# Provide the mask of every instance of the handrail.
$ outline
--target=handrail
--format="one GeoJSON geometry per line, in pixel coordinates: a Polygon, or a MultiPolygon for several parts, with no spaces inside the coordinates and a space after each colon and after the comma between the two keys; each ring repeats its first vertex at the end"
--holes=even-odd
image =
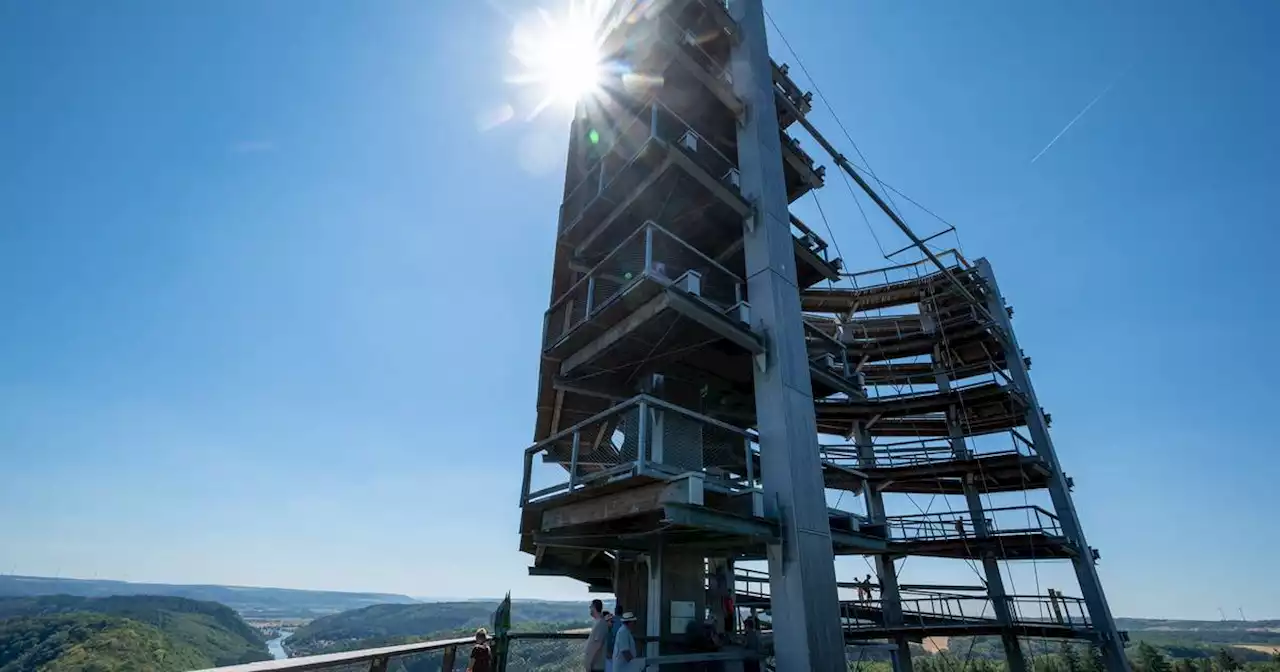
{"type": "MultiPolygon", "coordinates": [[[[924,628],[960,625],[997,625],[999,621],[992,612],[993,599],[989,596],[938,593],[922,597],[903,597],[900,602],[906,625],[924,628]],[[938,621],[931,624],[927,619],[938,621]]],[[[1056,593],[1048,596],[1036,595],[1009,595],[1001,599],[1009,606],[1015,623],[1033,625],[1087,626],[1090,622],[1083,598],[1062,595],[1056,593]],[[1028,605],[1038,606],[1038,615],[1022,608],[1028,605]]],[[[883,609],[885,599],[855,600],[844,604],[842,611],[848,629],[876,629],[883,626],[876,619],[858,615],[857,609],[883,609]]]]}
{"type": "MultiPolygon", "coordinates": [[[[842,273],[841,277],[855,280],[860,277],[876,274],[884,274],[891,271],[926,265],[930,263],[927,259],[911,262],[850,273],[842,273]]],[[[950,256],[958,260],[955,266],[966,270],[970,268],[967,261],[953,248],[937,253],[939,258],[950,256]]],[[[941,271],[934,270],[915,279],[924,278],[939,274],[941,271]]],[[[888,282],[884,284],[898,284],[902,282],[908,282],[908,280],[893,282],[888,282]]]]}
{"type": "Polygon", "coordinates": [[[725,166],[736,169],[736,163],[732,161],[691,124],[655,96],[651,96],[639,107],[639,111],[634,117],[624,120],[615,139],[593,164],[585,170],[583,179],[567,193],[561,204],[561,221],[558,227],[558,235],[564,234],[575,224],[587,207],[614,183],[620,173],[637,160],[650,141],[673,147],[678,146],[680,139],[690,134],[702,145],[711,150],[725,166]],[[607,182],[595,172],[603,170],[606,159],[613,155],[618,146],[636,124],[647,117],[649,121],[649,133],[647,139],[613,176],[607,182]],[[596,196],[584,203],[579,211],[565,217],[565,209],[583,187],[594,178],[598,183],[596,196]],[[678,133],[659,133],[664,118],[676,121],[678,133]]]}
{"type": "Polygon", "coordinates": [[[535,443],[525,450],[526,455],[532,455],[542,448],[553,443],[560,441],[587,426],[598,422],[632,406],[637,405],[642,401],[654,400],[646,395],[638,395],[602,411],[576,424],[540,441],[535,443]]]}
{"type": "MultiPolygon", "coordinates": [[[[934,389],[918,390],[874,396],[870,394],[868,401],[879,402],[885,402],[902,401],[914,399],[920,399],[952,393],[961,393],[994,384],[1007,392],[1017,392],[1015,388],[1010,385],[1000,385],[997,381],[984,379],[987,374],[979,374],[979,376],[971,376],[964,384],[952,386],[946,391],[934,389]],[[981,380],[971,380],[973,378],[981,376],[981,380]]],[[[887,385],[874,385],[868,387],[894,387],[887,385]]]]}
{"type": "Polygon", "coordinates": [[[294,672],[301,672],[309,670],[320,670],[339,665],[367,662],[372,663],[379,660],[444,650],[455,647],[474,644],[475,640],[472,636],[454,639],[433,641],[310,656],[284,659],[205,669],[197,672],[273,672],[283,670],[294,672]]]}
{"type": "Polygon", "coordinates": [[[525,450],[520,502],[522,506],[599,483],[641,475],[650,475],[665,478],[691,472],[701,472],[707,483],[733,491],[757,488],[758,474],[751,447],[754,436],[746,430],[646,394],[639,394],[536,443],[525,450]],[[663,444],[654,440],[655,423],[674,420],[674,416],[687,418],[703,428],[692,454],[686,449],[668,454],[661,450],[663,444]],[[618,429],[625,428],[621,439],[612,438],[618,429]],[[540,454],[542,467],[535,468],[535,457],[540,454]],[[547,467],[559,475],[547,478],[547,467]]]}
{"type": "Polygon", "coordinates": [[[544,313],[543,348],[551,348],[616,301],[643,280],[647,279],[665,287],[678,283],[681,276],[696,271],[701,278],[698,295],[723,313],[742,300],[745,279],[651,219],[645,220],[610,250],[565,291],[559,294],[544,313]]]}
{"type": "Polygon", "coordinates": [[[646,225],[642,225],[624,239],[616,246],[608,252],[602,260],[590,269],[577,281],[572,285],[551,304],[544,314],[550,314],[569,300],[577,289],[582,286],[600,269],[606,264],[636,237],[642,235],[647,227],[648,221],[646,225]]]}
{"type": "MultiPolygon", "coordinates": [[[[926,260],[916,260],[918,261],[909,262],[871,269],[854,273],[841,274],[845,277],[856,277],[917,266],[924,265],[929,262],[926,260]]],[[[951,248],[938,253],[939,258],[951,255],[957,255],[957,249],[951,248]]]]}
{"type": "MultiPolygon", "coordinates": [[[[961,458],[953,445],[922,445],[912,448],[884,448],[880,445],[872,446],[876,466],[915,466],[925,464],[941,464],[962,460],[1012,456],[1036,457],[1030,446],[1014,445],[1016,446],[993,450],[971,450],[961,458]]],[[[820,453],[832,460],[841,461],[864,462],[856,445],[820,445],[820,453]]]]}
{"type": "Polygon", "coordinates": [[[692,252],[703,260],[711,265],[711,267],[727,275],[738,283],[746,282],[740,276],[688,243],[678,236],[663,227],[652,220],[646,220],[646,226],[667,235],[670,238],[676,242],[682,247],[692,252]]]}
{"type": "Polygon", "coordinates": [[[636,108],[638,112],[629,118],[624,118],[617,126],[618,131],[612,131],[613,139],[599,155],[583,172],[584,177],[565,194],[562,204],[570,202],[572,196],[590,181],[592,174],[602,166],[607,157],[613,154],[626,136],[628,131],[647,117],[652,118],[651,106],[656,100],[656,94],[650,96],[636,108]]]}
{"type": "MultiPolygon", "coordinates": [[[[908,514],[896,516],[890,516],[888,520],[903,520],[926,519],[940,517],[957,517],[970,515],[969,510],[954,510],[919,514],[908,514]]],[[[1037,505],[1016,505],[1010,506],[987,508],[983,509],[983,513],[994,513],[1006,511],[1022,511],[1033,510],[1041,513],[1056,521],[1058,516],[1037,505]]]]}

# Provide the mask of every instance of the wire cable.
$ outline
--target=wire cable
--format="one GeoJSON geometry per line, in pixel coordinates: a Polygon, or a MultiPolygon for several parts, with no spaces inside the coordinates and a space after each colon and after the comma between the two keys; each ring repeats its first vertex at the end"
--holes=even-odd
{"type": "MultiPolygon", "coordinates": [[[[770,13],[765,8],[764,13],[767,19],[782,40],[784,45],[813,87],[818,96],[858,155],[868,167],[870,164],[861,150],[822,91],[816,80],[807,69],[798,53],[793,47],[770,13]]],[[[877,183],[881,182],[873,170],[866,170],[877,183]]],[[[895,211],[900,210],[890,196],[889,201],[895,211]]]]}

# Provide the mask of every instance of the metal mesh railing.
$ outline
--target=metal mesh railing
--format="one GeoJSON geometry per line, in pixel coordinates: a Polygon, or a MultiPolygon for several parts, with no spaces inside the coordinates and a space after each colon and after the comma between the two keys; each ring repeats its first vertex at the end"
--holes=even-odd
{"type": "MultiPolygon", "coordinates": [[[[944,463],[960,459],[950,438],[918,439],[872,445],[872,460],[861,459],[859,448],[854,444],[821,445],[822,458],[836,464],[853,468],[888,468],[920,466],[944,463]]],[[[997,446],[978,446],[979,450],[972,450],[965,457],[983,458],[1007,455],[1030,457],[1036,456],[1031,444],[1015,431],[998,433],[1010,436],[1008,444],[1001,443],[997,446]]]]}
{"type": "Polygon", "coordinates": [[[740,301],[743,291],[743,280],[716,262],[651,221],[636,230],[551,305],[545,315],[544,348],[550,348],[637,283],[648,278],[667,285],[689,275],[696,276],[696,282],[689,282],[684,285],[723,311],[740,301]]]}
{"type": "Polygon", "coordinates": [[[699,295],[722,310],[730,308],[742,299],[743,280],[723,266],[657,225],[651,223],[646,226],[652,230],[652,264],[649,271],[660,279],[674,281],[691,272],[698,275],[699,295]]]}
{"type": "Polygon", "coordinates": [[[555,302],[546,313],[546,332],[544,344],[547,348],[554,344],[629,287],[640,280],[646,269],[646,260],[649,255],[646,231],[640,228],[621,243],[555,302]]]}
{"type": "Polygon", "coordinates": [[[676,475],[691,472],[702,473],[707,482],[731,489],[756,488],[758,483],[751,435],[746,431],[646,395],[640,395],[542,441],[526,450],[521,505],[540,501],[641,472],[676,475]]]}
{"type": "Polygon", "coordinates": [[[642,438],[642,403],[636,398],[586,420],[537,444],[526,451],[525,486],[522,496],[522,503],[560,494],[634,469],[642,458],[640,449],[642,438]]]}
{"type": "Polygon", "coordinates": [[[629,170],[653,143],[663,143],[680,149],[714,178],[737,191],[738,185],[736,162],[719,149],[689,123],[660,102],[653,100],[643,105],[635,116],[621,120],[613,127],[590,130],[595,136],[600,158],[589,168],[583,178],[566,196],[561,207],[560,233],[564,234],[580,225],[585,216],[597,202],[615,203],[619,195],[610,192],[610,187],[629,170]]]}
{"type": "Polygon", "coordinates": [[[638,157],[654,137],[654,116],[651,105],[644,105],[635,116],[621,118],[616,124],[609,124],[607,118],[600,119],[604,124],[595,123],[584,132],[597,158],[581,180],[565,197],[561,207],[560,233],[566,232],[575,225],[590,205],[602,195],[609,183],[638,157]]]}
{"type": "Polygon", "coordinates": [[[705,36],[682,27],[668,15],[663,14],[660,18],[659,24],[662,38],[670,44],[677,45],[689,58],[706,72],[711,78],[721,80],[728,84],[732,84],[732,79],[726,64],[720,63],[715,56],[706,51],[703,47],[705,36]]]}
{"type": "Polygon", "coordinates": [[[659,124],[656,136],[681,150],[712,177],[736,193],[740,189],[739,174],[736,161],[717,148],[712,142],[677,115],[664,106],[660,106],[659,124]]]}
{"type": "MultiPolygon", "coordinates": [[[[926,541],[974,539],[976,535],[973,516],[967,511],[949,511],[945,512],[892,516],[886,519],[891,541],[926,541]]],[[[1040,534],[1051,536],[1063,536],[1058,517],[1042,508],[1035,506],[1014,506],[986,509],[982,512],[989,536],[1000,536],[1040,534]]]]}
{"type": "MultiPolygon", "coordinates": [[[[969,369],[965,378],[960,382],[949,385],[948,392],[962,394],[973,389],[984,388],[994,385],[1003,387],[1005,392],[1020,398],[1021,396],[1013,385],[1012,380],[995,362],[987,361],[984,366],[969,369]]],[[[867,386],[866,394],[869,399],[882,402],[906,401],[939,395],[943,393],[936,384],[922,383],[911,385],[905,391],[901,385],[887,384],[873,384],[867,386]]]]}
{"type": "MultiPolygon", "coordinates": [[[[988,596],[929,591],[903,591],[900,603],[902,614],[902,625],[927,629],[931,627],[953,627],[957,625],[997,625],[993,600],[988,596]]],[[[1020,625],[1058,625],[1072,627],[1087,627],[1090,623],[1087,607],[1082,598],[1065,596],[1055,590],[1046,596],[1028,595],[1007,596],[1003,599],[1009,606],[1013,622],[1020,625]]],[[[879,597],[872,599],[857,599],[842,602],[842,614],[846,629],[872,629],[884,626],[886,600],[879,597]]]]}
{"type": "Polygon", "coordinates": [[[586,646],[586,634],[579,638],[536,639],[523,637],[512,639],[507,650],[507,672],[555,672],[576,671],[582,669],[586,646]]]}

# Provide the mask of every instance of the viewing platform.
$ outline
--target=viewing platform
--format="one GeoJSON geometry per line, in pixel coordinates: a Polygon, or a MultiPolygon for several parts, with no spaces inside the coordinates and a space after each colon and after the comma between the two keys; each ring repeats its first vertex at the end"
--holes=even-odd
{"type": "MultiPolygon", "coordinates": [[[[995,617],[991,598],[983,596],[940,594],[923,595],[917,593],[904,595],[901,601],[901,624],[890,624],[882,599],[841,601],[846,636],[862,638],[892,638],[900,634],[913,641],[934,636],[999,636],[1006,630],[995,617]]],[[[1083,598],[1056,596],[1009,596],[1004,599],[1013,614],[1012,631],[1020,637],[1071,639],[1089,639],[1093,636],[1083,598]]]]}
{"type": "MultiPolygon", "coordinates": [[[[723,553],[738,557],[764,557],[766,543],[776,540],[780,532],[777,521],[765,516],[759,472],[758,446],[755,434],[650,396],[640,395],[530,447],[525,453],[521,532],[525,548],[556,548],[643,551],[655,536],[714,554],[723,553]]],[[[885,552],[884,526],[872,525],[859,515],[832,509],[828,512],[831,534],[838,553],[885,552]]],[[[567,574],[587,570],[580,562],[565,561],[560,571],[539,563],[540,572],[563,571],[567,574]]],[[[827,466],[848,478],[857,477],[855,471],[836,465],[827,466]]]]}
{"type": "MultiPolygon", "coordinates": [[[[741,257],[741,223],[751,208],[739,193],[735,149],[709,139],[705,130],[696,130],[696,123],[681,117],[666,104],[654,100],[635,111],[621,109],[613,127],[590,130],[597,135],[594,152],[598,155],[577,184],[567,193],[562,204],[559,230],[561,243],[572,247],[574,256],[588,261],[608,253],[622,243],[644,220],[660,221],[667,231],[724,264],[733,266],[732,257],[741,257]],[[673,217],[666,213],[697,212],[697,217],[673,217]]],[[[798,281],[805,287],[839,277],[839,266],[825,257],[826,246],[798,220],[792,220],[796,240],[798,281]]],[[[807,163],[795,147],[788,158],[790,181],[804,180],[795,167],[807,163]]]]}
{"type": "Polygon", "coordinates": [[[981,452],[967,451],[957,455],[949,439],[923,439],[895,442],[873,446],[873,460],[861,460],[858,447],[853,445],[823,445],[822,452],[824,460],[856,469],[881,492],[952,495],[963,495],[966,480],[980,492],[1012,492],[1046,487],[1051,474],[1049,467],[1033,450],[1031,444],[1015,432],[1009,431],[1010,447],[1003,449],[981,452]]]}
{"type": "MultiPolygon", "coordinates": [[[[882,597],[863,598],[858,594],[859,582],[842,582],[838,585],[844,595],[840,601],[843,630],[847,640],[891,639],[900,634],[915,643],[932,636],[999,636],[1003,625],[996,619],[992,599],[984,594],[969,594],[958,589],[980,593],[984,587],[940,586],[903,587],[900,604],[901,619],[888,617],[882,597]]],[[[1021,595],[1005,597],[1017,632],[1020,636],[1071,639],[1089,639],[1093,636],[1086,606],[1082,598],[1066,596],[1054,591],[1047,595],[1021,595]]],[[[739,568],[735,573],[735,603],[741,608],[770,612],[768,573],[739,568]]],[[[873,594],[880,590],[874,582],[868,589],[873,594]]]]}
{"type": "Polygon", "coordinates": [[[961,254],[953,249],[935,255],[948,266],[948,273],[944,273],[927,260],[841,275],[841,282],[844,286],[821,289],[808,289],[800,295],[804,312],[849,315],[913,305],[927,298],[938,312],[963,311],[974,305],[966,299],[962,290],[973,296],[983,296],[983,290],[976,271],[961,254]],[[953,277],[959,285],[952,284],[953,277]]]}
{"type": "Polygon", "coordinates": [[[854,423],[864,423],[872,436],[922,437],[946,437],[951,432],[944,413],[954,408],[959,412],[958,424],[966,435],[1013,429],[1025,423],[1026,402],[1014,388],[994,382],[982,382],[977,384],[944,391],[934,390],[877,397],[823,400],[814,403],[820,432],[836,435],[848,435],[854,423]]]}
{"type": "Polygon", "coordinates": [[[978,536],[972,514],[966,510],[896,516],[886,518],[889,537],[887,552],[894,554],[970,559],[978,559],[988,554],[1002,560],[1070,559],[1077,555],[1076,549],[1064,535],[1057,516],[1037,506],[1014,506],[984,509],[987,536],[978,536]]]}

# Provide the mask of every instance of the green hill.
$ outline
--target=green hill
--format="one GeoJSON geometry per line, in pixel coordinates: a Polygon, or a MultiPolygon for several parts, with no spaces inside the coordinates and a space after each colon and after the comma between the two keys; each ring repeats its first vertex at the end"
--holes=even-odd
{"type": "Polygon", "coordinates": [[[228,606],[246,617],[306,617],[324,615],[381,603],[411,604],[417,601],[404,595],[376,593],[362,593],[212,585],[188,585],[132,583],[122,581],[70,579],[8,575],[0,575],[0,596],[24,596],[69,595],[85,597],[129,596],[138,595],[183,597],[194,600],[217,602],[228,606]]]}
{"type": "Polygon", "coordinates": [[[88,613],[74,613],[50,616],[18,617],[0,620],[0,672],[24,672],[35,670],[50,672],[94,670],[102,672],[153,670],[157,672],[179,672],[211,666],[213,661],[192,647],[175,641],[153,626],[127,619],[88,613]]]}
{"type": "MultiPolygon", "coordinates": [[[[419,640],[451,637],[468,634],[479,627],[489,626],[498,603],[483,601],[428,603],[405,605],[377,605],[320,618],[297,630],[288,641],[289,649],[299,654],[308,654],[394,644],[419,640]]],[[[528,630],[566,629],[589,625],[586,602],[562,602],[521,601],[513,604],[512,615],[513,627],[528,630]]]]}
{"type": "MultiPolygon", "coordinates": [[[[33,651],[57,654],[47,660],[63,665],[85,657],[102,661],[103,669],[113,669],[112,656],[121,656],[133,662],[147,650],[154,652],[157,669],[169,669],[167,661],[188,665],[184,669],[270,660],[263,639],[231,609],[221,604],[164,596],[121,596],[94,598],[58,595],[38,597],[0,598],[0,623],[5,626],[7,635],[0,647],[0,666],[34,655],[33,651]]],[[[153,669],[147,666],[140,667],[125,665],[121,669],[153,669]]],[[[12,669],[34,669],[20,665],[12,669]]]]}

